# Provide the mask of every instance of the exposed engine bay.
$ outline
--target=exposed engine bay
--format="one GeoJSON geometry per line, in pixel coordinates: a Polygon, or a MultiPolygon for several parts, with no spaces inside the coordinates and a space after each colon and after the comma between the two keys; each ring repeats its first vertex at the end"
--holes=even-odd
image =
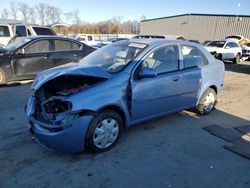
{"type": "Polygon", "coordinates": [[[61,125],[67,123],[67,122],[61,120],[71,120],[76,114],[73,115],[71,112],[72,106],[71,102],[67,101],[67,97],[70,95],[76,94],[81,91],[89,88],[96,84],[107,79],[104,78],[95,77],[87,76],[82,76],[62,75],[64,76],[57,77],[47,82],[36,91],[34,95],[35,99],[34,118],[42,122],[51,124],[56,125],[61,125]]]}

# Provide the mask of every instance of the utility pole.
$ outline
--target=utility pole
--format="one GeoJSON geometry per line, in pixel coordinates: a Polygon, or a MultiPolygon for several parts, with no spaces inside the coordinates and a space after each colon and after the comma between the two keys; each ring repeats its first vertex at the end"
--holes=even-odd
{"type": "Polygon", "coordinates": [[[241,4],[239,2],[237,6],[236,21],[237,20],[238,22],[238,17],[240,9],[241,4]]]}

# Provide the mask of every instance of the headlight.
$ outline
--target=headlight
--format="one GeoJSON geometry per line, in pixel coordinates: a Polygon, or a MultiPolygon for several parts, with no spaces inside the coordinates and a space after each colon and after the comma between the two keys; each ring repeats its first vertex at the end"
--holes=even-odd
{"type": "Polygon", "coordinates": [[[69,114],[67,115],[61,120],[59,122],[60,125],[69,125],[65,128],[69,128],[72,124],[73,120],[77,118],[79,116],[76,114],[69,114]]]}
{"type": "Polygon", "coordinates": [[[34,108],[34,102],[35,100],[33,96],[31,97],[30,97],[27,104],[25,108],[25,111],[28,117],[33,114],[34,108]]]}

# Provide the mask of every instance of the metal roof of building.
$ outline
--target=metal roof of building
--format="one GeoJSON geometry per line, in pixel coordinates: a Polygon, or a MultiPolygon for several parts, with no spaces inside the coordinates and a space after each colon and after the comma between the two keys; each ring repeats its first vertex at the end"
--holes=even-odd
{"type": "Polygon", "coordinates": [[[141,20],[141,22],[145,22],[150,21],[164,19],[177,17],[188,16],[205,16],[220,17],[249,17],[250,19],[250,15],[239,15],[233,14],[235,15],[231,14],[208,14],[194,13],[191,13],[187,14],[183,14],[170,16],[164,17],[162,17],[150,19],[141,20]]]}

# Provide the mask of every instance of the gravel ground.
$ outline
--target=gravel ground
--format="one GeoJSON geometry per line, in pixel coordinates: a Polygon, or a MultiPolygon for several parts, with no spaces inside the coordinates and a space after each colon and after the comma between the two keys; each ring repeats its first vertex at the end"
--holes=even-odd
{"type": "Polygon", "coordinates": [[[244,62],[238,65],[226,63],[225,88],[221,96],[221,102],[215,111],[207,116],[201,116],[192,111],[184,111],[138,125],[125,131],[118,143],[112,150],[99,154],[84,153],[71,155],[59,155],[45,150],[31,140],[27,127],[27,121],[24,112],[24,106],[30,94],[30,84],[11,87],[0,87],[0,187],[116,187],[174,187],[181,188],[188,187],[192,188],[229,187],[250,187],[250,161],[223,148],[223,146],[229,143],[204,131],[202,127],[215,123],[228,127],[250,125],[250,62],[244,62]]]}

